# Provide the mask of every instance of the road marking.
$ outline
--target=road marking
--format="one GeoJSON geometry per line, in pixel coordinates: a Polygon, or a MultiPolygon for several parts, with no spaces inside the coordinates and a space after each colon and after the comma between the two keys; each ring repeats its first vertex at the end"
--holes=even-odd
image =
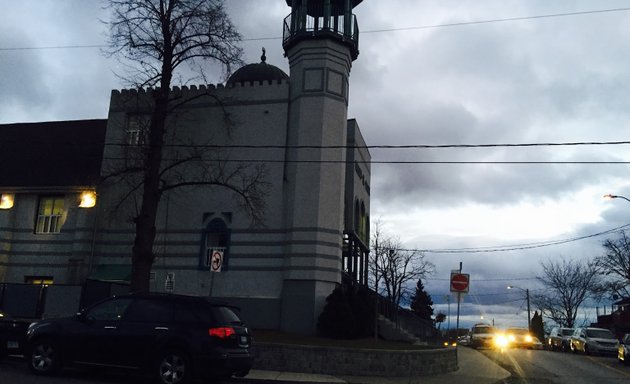
{"type": "Polygon", "coordinates": [[[615,372],[627,377],[630,377],[630,373],[613,366],[600,361],[590,356],[587,356],[588,359],[597,364],[605,367],[615,372]]]}

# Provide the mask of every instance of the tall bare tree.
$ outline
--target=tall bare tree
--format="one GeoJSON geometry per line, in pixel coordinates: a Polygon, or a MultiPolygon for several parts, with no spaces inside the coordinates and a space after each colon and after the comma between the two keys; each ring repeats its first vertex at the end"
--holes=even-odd
{"type": "Polygon", "coordinates": [[[242,50],[235,45],[241,38],[225,11],[223,0],[108,0],[112,15],[110,23],[110,54],[117,56],[128,68],[126,78],[130,84],[138,88],[155,87],[149,94],[151,98],[147,113],[149,117],[146,141],[143,148],[141,166],[129,170],[141,172],[141,183],[137,185],[139,209],[134,218],[135,236],[132,252],[132,265],[131,290],[136,291],[148,291],[150,270],[155,258],[154,247],[156,232],[156,215],[161,198],[165,191],[181,186],[220,185],[234,191],[250,214],[256,215],[261,208],[260,190],[257,186],[261,175],[246,176],[238,169],[225,172],[219,166],[210,171],[199,171],[208,167],[198,167],[194,180],[187,180],[184,176],[188,173],[181,168],[190,161],[198,161],[201,155],[193,153],[174,159],[167,159],[165,155],[165,141],[170,129],[177,129],[171,118],[176,108],[187,101],[172,90],[173,80],[203,76],[204,61],[220,66],[227,75],[232,65],[241,63],[242,50]],[[190,70],[199,69],[194,76],[190,70]]]}
{"type": "Polygon", "coordinates": [[[605,253],[595,259],[599,272],[604,275],[600,292],[604,292],[623,297],[630,297],[630,240],[624,231],[620,231],[619,236],[615,239],[606,239],[602,244],[605,250],[605,253]]]}
{"type": "Polygon", "coordinates": [[[542,262],[543,274],[537,278],[545,287],[544,293],[533,295],[532,302],[541,309],[542,314],[562,326],[574,328],[579,309],[598,282],[597,269],[593,261],[581,261],[563,258],[559,261],[553,260],[542,262]]]}
{"type": "Polygon", "coordinates": [[[403,249],[401,241],[383,231],[381,222],[377,221],[374,228],[371,244],[372,248],[370,255],[370,272],[373,286],[378,287],[379,293],[385,294],[393,304],[400,305],[403,299],[409,298],[415,288],[413,283],[430,275],[434,270],[434,265],[426,259],[420,251],[403,249]]]}

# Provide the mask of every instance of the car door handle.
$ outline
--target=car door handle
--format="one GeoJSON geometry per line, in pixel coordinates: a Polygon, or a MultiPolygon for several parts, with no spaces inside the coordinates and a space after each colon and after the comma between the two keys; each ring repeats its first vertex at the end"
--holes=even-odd
{"type": "Polygon", "coordinates": [[[117,329],[117,327],[115,326],[104,326],[104,329],[117,329]]]}
{"type": "Polygon", "coordinates": [[[166,327],[157,326],[153,329],[158,330],[167,330],[170,328],[166,327]]]}

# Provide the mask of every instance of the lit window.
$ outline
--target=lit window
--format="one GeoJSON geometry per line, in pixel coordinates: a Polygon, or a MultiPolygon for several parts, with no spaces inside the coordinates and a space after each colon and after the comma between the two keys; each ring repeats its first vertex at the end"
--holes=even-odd
{"type": "Polygon", "coordinates": [[[65,220],[64,197],[55,196],[57,197],[44,197],[40,198],[35,233],[59,233],[65,220]]]}

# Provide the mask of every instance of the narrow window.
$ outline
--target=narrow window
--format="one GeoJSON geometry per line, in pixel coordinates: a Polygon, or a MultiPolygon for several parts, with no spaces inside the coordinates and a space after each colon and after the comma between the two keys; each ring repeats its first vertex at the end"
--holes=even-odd
{"type": "Polygon", "coordinates": [[[52,233],[59,233],[65,219],[64,200],[65,200],[63,196],[49,196],[40,198],[37,218],[35,232],[39,234],[52,233]]]}
{"type": "Polygon", "coordinates": [[[216,271],[226,270],[227,266],[227,261],[230,233],[224,221],[220,219],[213,219],[208,225],[203,234],[203,241],[201,253],[200,267],[203,269],[213,269],[216,271]]]}
{"type": "Polygon", "coordinates": [[[139,116],[132,116],[134,115],[128,117],[126,130],[125,131],[125,144],[132,146],[140,146],[144,144],[144,139],[147,125],[145,121],[139,116]]]}

